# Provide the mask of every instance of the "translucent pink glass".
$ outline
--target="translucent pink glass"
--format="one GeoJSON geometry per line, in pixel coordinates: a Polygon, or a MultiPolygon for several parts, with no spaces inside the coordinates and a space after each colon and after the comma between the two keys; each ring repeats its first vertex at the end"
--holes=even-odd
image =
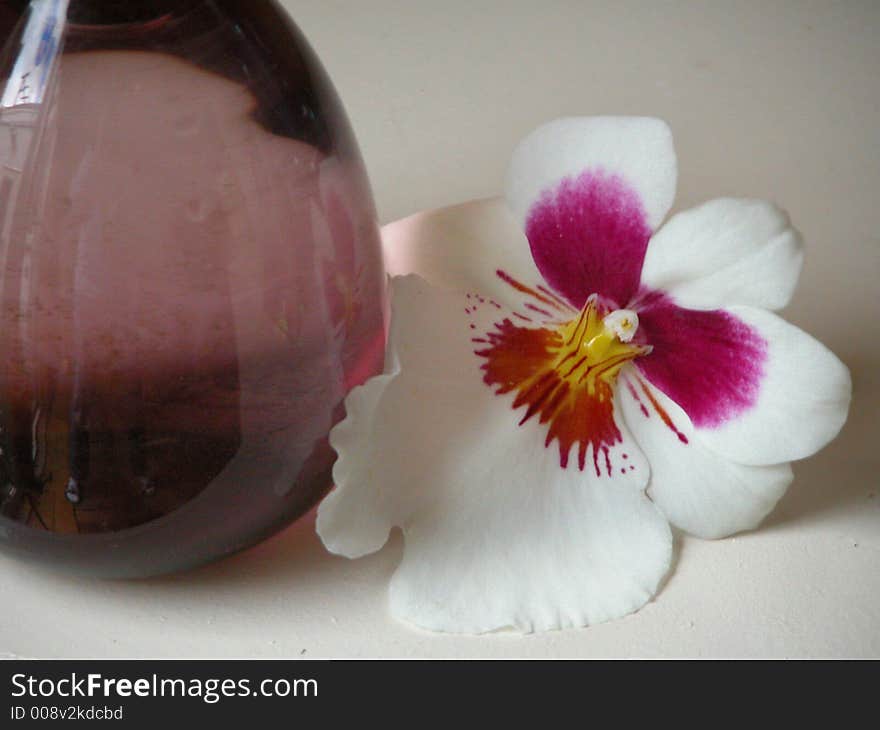
{"type": "Polygon", "coordinates": [[[188,567],[249,546],[305,513],[327,491],[334,456],[326,440],[348,390],[381,369],[384,340],[384,276],[373,203],[358,150],[334,90],[302,36],[276,4],[265,0],[36,0],[1,5],[0,30],[5,40],[0,75],[0,545],[6,551],[78,572],[114,576],[145,575],[188,567]]]}

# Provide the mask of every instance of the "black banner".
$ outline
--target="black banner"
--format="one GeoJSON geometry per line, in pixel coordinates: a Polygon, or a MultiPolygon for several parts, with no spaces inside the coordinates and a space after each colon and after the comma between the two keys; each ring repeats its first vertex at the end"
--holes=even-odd
{"type": "Polygon", "coordinates": [[[818,703],[831,702],[843,691],[847,711],[872,697],[878,676],[876,662],[698,662],[566,661],[268,660],[10,660],[0,662],[3,701],[0,705],[0,727],[11,728],[36,721],[132,723],[138,725],[192,721],[234,723],[289,719],[291,726],[307,719],[322,722],[364,714],[365,720],[408,716],[414,726],[443,717],[466,721],[475,706],[495,712],[497,717],[538,709],[539,714],[577,713],[586,724],[598,712],[622,713],[630,721],[639,716],[670,720],[669,712],[687,714],[690,707],[714,705],[728,721],[753,716],[756,708],[788,707],[787,712],[808,711],[818,703]],[[413,707],[421,708],[418,716],[410,714],[413,707]]]}

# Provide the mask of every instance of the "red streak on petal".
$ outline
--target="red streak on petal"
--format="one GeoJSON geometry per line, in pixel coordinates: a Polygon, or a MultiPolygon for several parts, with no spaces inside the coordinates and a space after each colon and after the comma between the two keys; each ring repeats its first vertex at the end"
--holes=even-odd
{"type": "Polygon", "coordinates": [[[519,292],[526,294],[551,307],[560,311],[565,311],[551,299],[547,297],[535,290],[518,281],[502,270],[498,269],[495,274],[509,285],[519,292]]]}
{"type": "Polygon", "coordinates": [[[558,376],[554,370],[548,370],[532,381],[531,385],[525,388],[520,390],[513,404],[513,408],[518,408],[526,404],[534,405],[549,394],[550,391],[554,389],[558,381],[558,376]]]}
{"type": "Polygon", "coordinates": [[[525,307],[533,311],[543,315],[547,317],[553,317],[552,313],[546,310],[536,306],[528,302],[525,303],[525,307]]]}
{"type": "Polygon", "coordinates": [[[629,381],[627,381],[626,384],[629,391],[633,397],[638,403],[640,407],[641,411],[646,418],[650,418],[650,414],[642,401],[639,396],[638,393],[629,381]]]}
{"type": "Polygon", "coordinates": [[[539,419],[540,423],[544,424],[558,412],[560,406],[569,393],[570,387],[568,383],[563,381],[559,385],[553,398],[547,405],[539,419]]]}
{"type": "Polygon", "coordinates": [[[573,364],[569,371],[565,373],[565,377],[569,377],[579,368],[585,363],[589,356],[585,355],[573,364]]]}
{"type": "Polygon", "coordinates": [[[536,288],[542,293],[549,297],[558,304],[562,307],[572,312],[576,312],[577,311],[569,304],[563,300],[550,290],[542,285],[538,285],[536,288]]]}
{"type": "MultiPolygon", "coordinates": [[[[631,357],[624,355],[608,360],[582,374],[578,382],[583,382],[588,376],[597,377],[612,369],[623,362],[625,362],[631,357]]],[[[576,370],[577,368],[572,369],[576,370]]]]}
{"type": "Polygon", "coordinates": [[[645,383],[639,380],[642,390],[650,402],[652,406],[666,426],[674,432],[682,443],[687,444],[689,443],[687,436],[677,429],[671,418],[652,394],[645,383]]]}
{"type": "MultiPolygon", "coordinates": [[[[548,398],[556,392],[562,385],[557,378],[553,378],[550,382],[545,384],[545,387],[541,390],[539,395],[535,395],[529,404],[526,412],[523,416],[519,423],[520,426],[526,422],[539,411],[544,412],[544,405],[548,398]]],[[[514,407],[518,407],[515,402],[514,407]]]]}

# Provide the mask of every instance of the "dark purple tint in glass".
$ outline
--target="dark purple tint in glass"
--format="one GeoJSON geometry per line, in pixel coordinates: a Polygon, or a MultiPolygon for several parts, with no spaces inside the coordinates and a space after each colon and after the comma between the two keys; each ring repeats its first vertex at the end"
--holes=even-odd
{"type": "Polygon", "coordinates": [[[360,155],[334,90],[303,37],[275,2],[264,0],[37,0],[0,3],[0,93],[0,548],[78,573],[134,577],[189,567],[251,545],[308,511],[328,488],[333,457],[326,438],[348,390],[381,369],[384,345],[384,277],[374,207],[360,155]]]}

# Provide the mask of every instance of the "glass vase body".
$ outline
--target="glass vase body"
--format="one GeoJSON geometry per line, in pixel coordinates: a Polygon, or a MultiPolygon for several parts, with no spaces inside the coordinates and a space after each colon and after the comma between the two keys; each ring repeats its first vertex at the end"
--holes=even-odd
{"type": "Polygon", "coordinates": [[[4,551],[72,572],[103,576],[144,576],[191,567],[252,545],[303,515],[328,489],[334,455],[326,439],[349,389],[381,370],[385,335],[384,277],[375,211],[363,165],[343,109],[317,58],[280,6],[268,0],[35,0],[3,3],[0,20],[4,43],[0,72],[0,545],[4,551]]]}

